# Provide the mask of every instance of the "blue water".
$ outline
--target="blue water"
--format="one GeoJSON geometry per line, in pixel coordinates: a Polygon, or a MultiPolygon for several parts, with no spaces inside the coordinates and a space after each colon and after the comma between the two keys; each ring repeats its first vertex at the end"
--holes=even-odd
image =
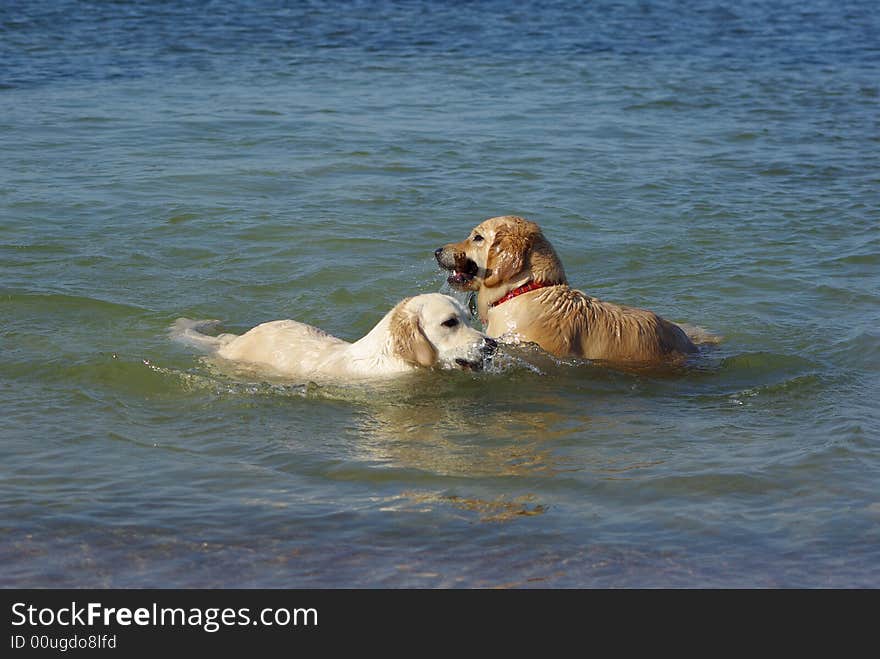
{"type": "Polygon", "coordinates": [[[875,2],[368,2],[32,2],[0,3],[0,585],[146,587],[879,587],[880,575],[880,21],[875,2]],[[687,369],[664,373],[630,373],[558,362],[536,352],[504,350],[490,373],[425,373],[376,387],[321,386],[220,373],[165,334],[175,317],[220,318],[231,332],[288,316],[354,340],[399,300],[415,293],[448,290],[431,254],[488,216],[511,213],[538,221],[558,250],[572,284],[599,298],[647,308],[725,337],[687,369]]]}

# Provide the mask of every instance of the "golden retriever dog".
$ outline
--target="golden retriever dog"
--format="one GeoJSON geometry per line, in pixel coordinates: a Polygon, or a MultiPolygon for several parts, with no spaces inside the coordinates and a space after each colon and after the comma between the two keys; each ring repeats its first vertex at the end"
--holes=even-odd
{"type": "Polygon", "coordinates": [[[442,268],[451,272],[448,281],[453,288],[462,291],[476,291],[478,312],[488,335],[513,342],[533,342],[551,354],[561,357],[579,357],[607,362],[650,363],[678,359],[698,350],[681,328],[650,311],[605,302],[569,287],[561,261],[537,224],[517,216],[502,216],[485,220],[473,229],[464,241],[447,245],[436,250],[435,257],[442,268]]]}
{"type": "Polygon", "coordinates": [[[225,334],[210,336],[201,331],[214,321],[194,321],[183,318],[177,320],[171,330],[172,338],[202,349],[223,360],[269,368],[273,373],[288,377],[315,380],[343,380],[381,378],[432,367],[481,370],[485,360],[494,354],[498,343],[468,325],[469,315],[459,302],[451,296],[434,293],[406,298],[399,303],[364,337],[352,344],[312,326],[292,320],[276,320],[259,325],[241,335],[225,334]]]}

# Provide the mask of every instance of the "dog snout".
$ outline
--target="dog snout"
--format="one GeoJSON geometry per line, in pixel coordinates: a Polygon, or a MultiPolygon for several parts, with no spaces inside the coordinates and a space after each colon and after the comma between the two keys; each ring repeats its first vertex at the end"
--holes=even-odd
{"type": "Polygon", "coordinates": [[[440,266],[445,269],[451,269],[455,267],[456,263],[456,255],[454,250],[448,245],[437,248],[434,252],[435,258],[440,266]]]}
{"type": "Polygon", "coordinates": [[[487,337],[483,339],[482,344],[480,348],[481,353],[486,357],[490,357],[496,353],[498,346],[497,341],[491,338],[487,337]]]}

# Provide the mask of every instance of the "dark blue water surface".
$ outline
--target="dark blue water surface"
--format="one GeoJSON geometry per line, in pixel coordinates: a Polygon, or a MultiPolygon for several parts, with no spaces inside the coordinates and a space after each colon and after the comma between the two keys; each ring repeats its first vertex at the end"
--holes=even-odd
{"type": "Polygon", "coordinates": [[[880,582],[880,22],[875,2],[657,2],[0,2],[0,563],[0,586],[217,587],[701,587],[877,587],[880,582]],[[649,374],[558,362],[535,352],[502,351],[494,370],[478,374],[432,372],[377,386],[325,386],[219,371],[166,336],[176,317],[221,318],[230,332],[288,316],[355,340],[404,296],[447,289],[431,253],[488,216],[519,213],[540,223],[562,257],[571,283],[597,297],[645,307],[725,338],[686,369],[649,374]]]}

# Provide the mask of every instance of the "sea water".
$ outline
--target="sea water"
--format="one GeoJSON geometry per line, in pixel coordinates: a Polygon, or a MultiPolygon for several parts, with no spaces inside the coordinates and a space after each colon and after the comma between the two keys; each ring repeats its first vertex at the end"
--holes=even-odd
{"type": "Polygon", "coordinates": [[[880,587],[880,28],[875,3],[867,1],[641,2],[88,2],[34,0],[0,3],[0,565],[0,585],[23,587],[601,587],[880,587]],[[519,213],[541,224],[576,287],[602,299],[646,308],[725,338],[683,370],[633,372],[551,359],[535,351],[504,349],[486,373],[425,372],[377,385],[323,386],[218,370],[166,334],[176,317],[221,319],[225,331],[240,332],[268,319],[295,318],[351,341],[364,335],[400,298],[448,289],[432,253],[488,216],[519,213]]]}

